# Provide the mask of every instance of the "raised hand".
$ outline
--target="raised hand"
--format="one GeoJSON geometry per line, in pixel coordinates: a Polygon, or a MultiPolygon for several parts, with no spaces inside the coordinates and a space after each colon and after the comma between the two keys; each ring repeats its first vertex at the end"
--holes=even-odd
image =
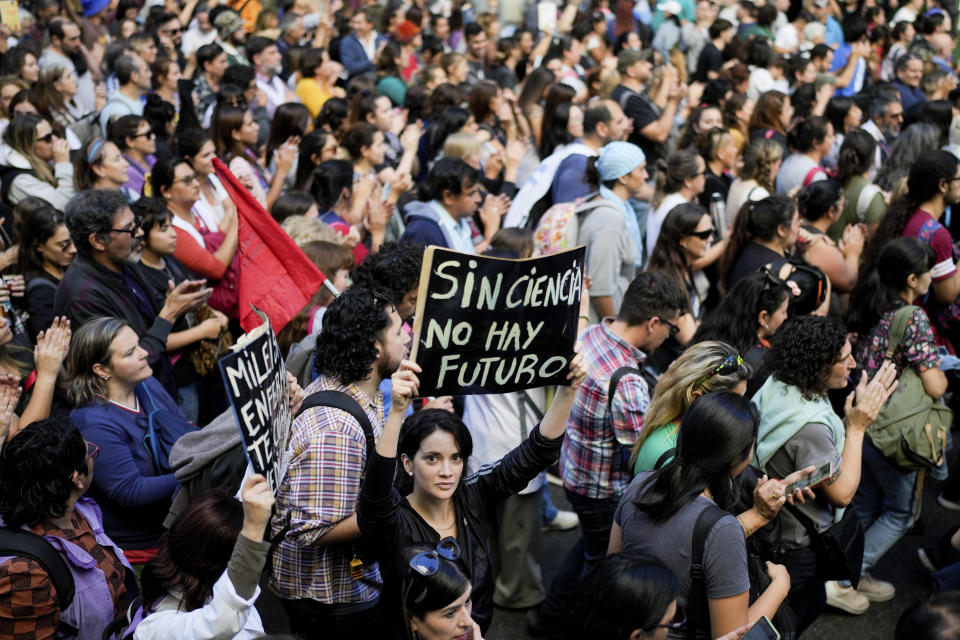
{"type": "Polygon", "coordinates": [[[264,476],[259,474],[252,474],[245,482],[241,493],[244,515],[241,533],[245,537],[254,542],[262,542],[265,529],[270,517],[274,501],[274,497],[264,476]]]}
{"type": "Polygon", "coordinates": [[[66,317],[55,317],[50,329],[38,333],[37,344],[34,349],[35,363],[38,375],[49,375],[55,377],[59,374],[64,360],[68,352],[71,335],[70,322],[66,317]]]}
{"type": "Polygon", "coordinates": [[[11,386],[4,384],[0,386],[0,443],[6,442],[9,437],[13,437],[17,431],[15,426],[16,416],[14,412],[21,394],[21,389],[16,386],[11,386]]]}
{"type": "Polygon", "coordinates": [[[872,379],[868,381],[865,371],[856,389],[847,397],[845,405],[845,413],[848,426],[863,432],[875,421],[879,413],[898,385],[897,370],[892,362],[886,360],[872,379]]]}
{"type": "Polygon", "coordinates": [[[568,388],[572,391],[578,389],[585,380],[588,373],[588,369],[586,365],[582,351],[582,343],[577,342],[574,347],[575,355],[570,363],[567,378],[571,383],[568,388]]]}
{"type": "Polygon", "coordinates": [[[291,373],[287,371],[287,381],[290,407],[291,411],[294,415],[298,412],[301,404],[305,396],[304,390],[299,384],[295,376],[291,373]]]}
{"type": "Polygon", "coordinates": [[[419,383],[418,374],[422,372],[421,367],[414,362],[407,360],[403,360],[398,369],[391,377],[392,386],[391,395],[391,413],[404,414],[409,407],[413,398],[418,395],[419,383]]]}

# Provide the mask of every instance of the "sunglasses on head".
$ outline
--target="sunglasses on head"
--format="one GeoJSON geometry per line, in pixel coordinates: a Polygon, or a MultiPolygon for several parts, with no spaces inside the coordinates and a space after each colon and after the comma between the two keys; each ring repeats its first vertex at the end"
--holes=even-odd
{"type": "Polygon", "coordinates": [[[738,371],[743,364],[742,356],[738,354],[736,356],[732,355],[729,356],[710,372],[698,379],[695,383],[693,389],[697,388],[709,379],[716,375],[728,376],[738,371]]]}
{"type": "Polygon", "coordinates": [[[448,536],[440,540],[437,544],[434,550],[419,553],[412,558],[409,563],[409,567],[424,577],[436,574],[439,569],[441,557],[451,561],[459,559],[461,553],[461,549],[456,539],[448,536]]]}

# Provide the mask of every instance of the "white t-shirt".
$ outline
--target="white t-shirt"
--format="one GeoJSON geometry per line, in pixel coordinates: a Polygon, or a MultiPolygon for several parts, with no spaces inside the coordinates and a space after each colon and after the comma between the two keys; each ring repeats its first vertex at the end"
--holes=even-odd
{"type": "Polygon", "coordinates": [[[792,52],[799,50],[801,41],[800,36],[793,24],[788,23],[776,31],[774,46],[781,49],[786,49],[792,52]]]}

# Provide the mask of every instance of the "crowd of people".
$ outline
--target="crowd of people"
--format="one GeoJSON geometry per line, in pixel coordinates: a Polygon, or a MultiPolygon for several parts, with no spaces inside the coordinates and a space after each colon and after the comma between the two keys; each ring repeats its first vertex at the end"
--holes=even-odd
{"type": "MultiPolygon", "coordinates": [[[[0,638],[257,638],[285,632],[300,638],[483,639],[499,609],[526,610],[527,631],[537,638],[740,638],[763,616],[787,639],[800,637],[828,606],[857,616],[894,597],[898,587],[871,572],[918,520],[925,478],[939,483],[938,508],[960,512],[960,470],[950,445],[960,340],[960,106],[957,6],[941,0],[475,0],[24,0],[0,31],[0,638]],[[518,260],[586,246],[576,354],[559,388],[421,399],[421,366],[409,359],[425,247],[518,260]],[[278,326],[293,424],[280,485],[252,472],[216,361],[242,335],[240,296],[251,215],[278,226],[327,279],[294,318],[278,326]],[[542,578],[543,531],[578,529],[581,534],[550,584],[542,578]],[[561,484],[567,510],[552,501],[549,481],[561,484]]],[[[960,525],[918,553],[937,593],[903,612],[895,638],[953,639],[960,631],[960,525]]]]}

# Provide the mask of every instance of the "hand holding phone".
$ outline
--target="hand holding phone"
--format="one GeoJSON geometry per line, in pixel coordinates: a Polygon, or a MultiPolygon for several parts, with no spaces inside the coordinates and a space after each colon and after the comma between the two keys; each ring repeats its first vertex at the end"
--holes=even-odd
{"type": "Polygon", "coordinates": [[[740,640],[780,640],[780,633],[775,629],[770,621],[766,616],[762,616],[740,640]]]}
{"type": "Polygon", "coordinates": [[[832,464],[828,462],[821,465],[812,473],[786,486],[785,493],[788,495],[805,488],[814,486],[832,475],[832,464]]]}

